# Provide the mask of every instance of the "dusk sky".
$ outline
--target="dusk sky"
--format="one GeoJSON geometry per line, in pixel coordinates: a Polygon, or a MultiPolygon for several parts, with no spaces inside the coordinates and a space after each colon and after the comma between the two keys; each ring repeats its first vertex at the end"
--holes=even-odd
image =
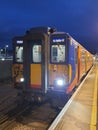
{"type": "Polygon", "coordinates": [[[0,47],[4,47],[7,43],[11,49],[12,45],[12,38],[16,36],[24,35],[26,31],[33,27],[40,26],[44,26],[55,27],[57,31],[63,31],[69,33],[72,37],[86,48],[92,53],[94,53],[98,52],[98,0],[2,0],[4,1],[0,1],[0,47]]]}

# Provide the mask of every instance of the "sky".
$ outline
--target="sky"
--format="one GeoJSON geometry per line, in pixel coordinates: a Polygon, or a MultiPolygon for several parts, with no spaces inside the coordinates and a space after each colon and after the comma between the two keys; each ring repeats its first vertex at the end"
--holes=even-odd
{"type": "Polygon", "coordinates": [[[26,31],[33,27],[40,26],[46,26],[56,28],[57,31],[62,31],[68,33],[77,41],[89,51],[95,54],[98,50],[98,0],[2,0],[4,1],[0,1],[0,48],[4,47],[7,43],[9,46],[9,48],[12,48],[12,38],[16,36],[20,36],[25,34],[26,31]]]}

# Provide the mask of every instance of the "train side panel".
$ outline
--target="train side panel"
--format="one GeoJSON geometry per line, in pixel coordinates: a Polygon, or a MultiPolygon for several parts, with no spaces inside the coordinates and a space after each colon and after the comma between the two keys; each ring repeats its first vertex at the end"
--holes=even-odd
{"type": "Polygon", "coordinates": [[[69,84],[66,90],[67,95],[68,94],[73,90],[76,85],[78,81],[78,55],[77,57],[78,51],[78,44],[77,43],[72,37],[68,36],[68,41],[67,41],[69,46],[68,49],[68,59],[69,71],[68,76],[70,77],[69,84]]]}
{"type": "Polygon", "coordinates": [[[87,71],[90,69],[93,64],[93,58],[92,54],[90,54],[87,50],[86,55],[86,65],[87,71]]]}
{"type": "Polygon", "coordinates": [[[85,66],[86,60],[85,54],[85,50],[79,43],[79,51],[78,49],[79,53],[78,55],[79,55],[78,61],[79,59],[79,81],[82,77],[86,72],[86,64],[85,66]]]}

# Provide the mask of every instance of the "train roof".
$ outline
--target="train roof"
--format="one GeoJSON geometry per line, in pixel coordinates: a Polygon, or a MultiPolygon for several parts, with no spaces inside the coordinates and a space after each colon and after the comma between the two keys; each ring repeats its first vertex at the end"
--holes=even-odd
{"type": "Polygon", "coordinates": [[[56,31],[56,28],[47,27],[43,26],[38,26],[40,27],[34,27],[29,30],[26,31],[26,33],[31,33],[29,34],[36,33],[44,33],[48,34],[52,33],[56,31]]]}

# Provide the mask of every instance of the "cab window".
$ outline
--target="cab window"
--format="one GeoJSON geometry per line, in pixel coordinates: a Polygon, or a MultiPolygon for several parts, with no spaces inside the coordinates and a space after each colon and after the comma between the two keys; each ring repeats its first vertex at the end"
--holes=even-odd
{"type": "Polygon", "coordinates": [[[18,62],[23,62],[23,46],[16,46],[15,51],[15,61],[18,62]]]}
{"type": "Polygon", "coordinates": [[[53,63],[57,62],[55,63],[61,63],[65,62],[65,45],[52,45],[51,48],[51,62],[53,63]]]}

